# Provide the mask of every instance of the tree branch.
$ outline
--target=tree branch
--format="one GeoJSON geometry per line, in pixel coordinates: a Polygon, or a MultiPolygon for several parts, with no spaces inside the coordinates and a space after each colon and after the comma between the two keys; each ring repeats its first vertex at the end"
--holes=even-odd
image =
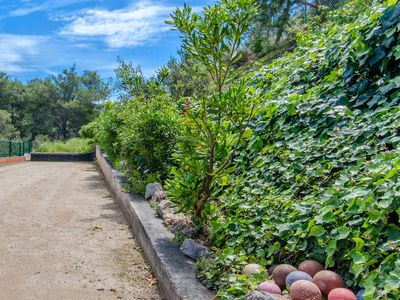
{"type": "Polygon", "coordinates": [[[302,4],[313,8],[318,9],[320,8],[320,5],[313,3],[303,0],[296,0],[297,2],[302,4]]]}

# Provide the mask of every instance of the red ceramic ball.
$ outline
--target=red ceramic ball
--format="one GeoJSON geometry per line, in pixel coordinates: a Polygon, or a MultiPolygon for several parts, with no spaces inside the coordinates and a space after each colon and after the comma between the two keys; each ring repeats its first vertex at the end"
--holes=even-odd
{"type": "Polygon", "coordinates": [[[313,283],[317,285],[321,291],[324,296],[326,296],[334,289],[339,288],[343,288],[346,286],[345,285],[342,278],[336,273],[332,271],[326,270],[324,270],[317,273],[316,273],[313,279],[313,283]]]}
{"type": "Polygon", "coordinates": [[[305,280],[298,280],[291,285],[290,290],[290,296],[292,300],[322,300],[322,295],[320,289],[313,283],[309,281],[305,280]]]}
{"type": "Polygon", "coordinates": [[[336,288],[331,291],[328,296],[328,300],[357,300],[356,297],[356,296],[353,292],[348,289],[344,288],[336,288]]]}
{"type": "Polygon", "coordinates": [[[298,266],[298,270],[301,271],[302,271],[308,274],[312,277],[314,277],[315,274],[323,270],[324,270],[324,266],[320,263],[318,261],[312,260],[305,260],[298,266]]]}
{"type": "Polygon", "coordinates": [[[281,264],[277,266],[276,266],[274,270],[273,269],[272,277],[275,282],[281,289],[285,287],[286,281],[285,283],[287,275],[297,270],[296,268],[291,265],[287,264],[281,264]]]}
{"type": "Polygon", "coordinates": [[[272,294],[281,294],[281,290],[280,288],[275,282],[271,281],[265,281],[260,284],[258,289],[259,291],[263,291],[272,294]]]}

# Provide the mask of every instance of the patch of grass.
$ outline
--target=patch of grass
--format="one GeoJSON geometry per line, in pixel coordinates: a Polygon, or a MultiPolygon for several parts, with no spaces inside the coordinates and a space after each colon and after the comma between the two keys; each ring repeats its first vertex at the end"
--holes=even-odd
{"type": "Polygon", "coordinates": [[[47,141],[43,142],[36,147],[35,150],[37,152],[61,153],[89,153],[94,151],[94,145],[91,139],[73,138],[66,141],[55,141],[51,142],[47,141]]]}

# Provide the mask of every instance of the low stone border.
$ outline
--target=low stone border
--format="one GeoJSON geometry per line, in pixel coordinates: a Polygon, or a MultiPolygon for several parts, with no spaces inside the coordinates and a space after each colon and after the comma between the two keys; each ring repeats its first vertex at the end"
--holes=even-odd
{"type": "Polygon", "coordinates": [[[10,157],[0,158],[0,164],[6,164],[20,162],[24,162],[26,161],[26,157],[24,156],[20,156],[22,157],[10,157]]]}
{"type": "Polygon", "coordinates": [[[34,152],[32,153],[31,154],[31,161],[40,161],[61,162],[66,162],[85,161],[93,161],[95,157],[95,153],[46,153],[34,152]]]}
{"type": "Polygon", "coordinates": [[[183,299],[192,300],[203,300],[214,299],[215,295],[203,285],[196,278],[194,262],[187,257],[180,251],[179,244],[174,238],[174,236],[163,224],[161,219],[155,216],[155,211],[145,199],[138,195],[124,192],[123,185],[123,178],[121,173],[113,169],[107,159],[98,147],[96,153],[97,162],[105,176],[107,182],[116,200],[122,209],[130,224],[137,240],[142,248],[146,259],[156,276],[164,299],[173,300],[183,299]]]}

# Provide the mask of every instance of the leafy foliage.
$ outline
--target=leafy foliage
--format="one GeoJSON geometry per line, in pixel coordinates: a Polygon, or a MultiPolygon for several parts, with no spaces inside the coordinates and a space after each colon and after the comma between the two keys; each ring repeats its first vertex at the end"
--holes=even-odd
{"type": "Polygon", "coordinates": [[[106,102],[104,105],[103,110],[96,120],[86,125],[81,128],[80,133],[82,137],[92,139],[102,147],[102,148],[109,157],[111,161],[116,162],[118,161],[120,149],[118,141],[118,136],[121,129],[123,125],[123,121],[120,115],[123,108],[121,105],[111,102],[106,102]]]}
{"type": "Polygon", "coordinates": [[[7,111],[1,110],[0,111],[0,139],[11,139],[18,136],[18,133],[16,129],[12,124],[11,120],[11,116],[7,111]]]}
{"type": "Polygon", "coordinates": [[[164,80],[168,92],[175,101],[187,97],[199,98],[205,95],[210,94],[210,90],[212,85],[211,80],[209,75],[202,65],[191,58],[184,52],[180,52],[180,59],[174,58],[170,59],[165,67],[168,73],[164,80]]]}
{"type": "Polygon", "coordinates": [[[222,298],[241,297],[250,286],[240,273],[241,266],[247,262],[256,262],[266,265],[285,262],[296,263],[307,258],[314,258],[342,274],[350,286],[366,288],[365,299],[398,299],[400,286],[398,275],[400,270],[399,179],[400,155],[399,121],[400,81],[399,26],[400,4],[393,1],[371,1],[368,6],[364,1],[353,1],[340,10],[330,13],[327,24],[299,36],[297,50],[272,63],[253,75],[247,76],[247,85],[256,85],[263,95],[262,102],[252,123],[253,134],[235,158],[236,169],[221,197],[212,206],[212,239],[217,248],[211,262],[202,265],[203,278],[208,285],[219,290],[222,298]]]}
{"type": "Polygon", "coordinates": [[[122,92],[123,90],[122,102],[107,102],[102,113],[95,121],[81,128],[81,136],[92,138],[98,143],[116,166],[128,174],[128,187],[137,192],[143,193],[147,184],[154,181],[163,182],[169,173],[170,169],[174,164],[171,158],[176,146],[176,140],[181,130],[181,122],[177,107],[166,93],[161,81],[157,78],[145,79],[140,68],[120,61],[120,71],[116,74],[120,77],[118,81],[123,83],[122,92]]]}
{"type": "Polygon", "coordinates": [[[181,120],[177,110],[176,106],[171,104],[169,98],[164,95],[155,98],[145,105],[132,101],[127,104],[121,114],[124,126],[122,127],[118,138],[121,146],[120,154],[125,163],[125,168],[129,171],[131,176],[130,183],[136,191],[144,193],[146,184],[156,181],[159,182],[164,182],[170,172],[170,168],[175,164],[172,160],[172,154],[176,147],[176,140],[181,132],[181,120]]]}
{"type": "Polygon", "coordinates": [[[179,7],[172,15],[172,21],[168,22],[181,32],[183,36],[183,49],[188,56],[200,63],[209,74],[214,85],[215,93],[207,95],[202,95],[197,99],[188,100],[183,112],[185,117],[185,135],[179,145],[177,160],[180,168],[173,170],[174,177],[168,183],[171,198],[182,208],[186,210],[194,216],[194,221],[201,227],[207,218],[207,207],[210,200],[215,194],[214,183],[220,178],[224,176],[224,172],[231,162],[233,158],[254,111],[254,104],[248,101],[254,91],[243,84],[239,84],[229,89],[224,89],[233,65],[240,57],[237,52],[241,44],[244,33],[248,30],[251,19],[256,12],[256,6],[252,0],[229,1],[220,1],[215,5],[204,8],[202,16],[192,12],[191,8],[185,5],[182,11],[179,7]],[[194,151],[196,160],[192,160],[194,151]]]}

